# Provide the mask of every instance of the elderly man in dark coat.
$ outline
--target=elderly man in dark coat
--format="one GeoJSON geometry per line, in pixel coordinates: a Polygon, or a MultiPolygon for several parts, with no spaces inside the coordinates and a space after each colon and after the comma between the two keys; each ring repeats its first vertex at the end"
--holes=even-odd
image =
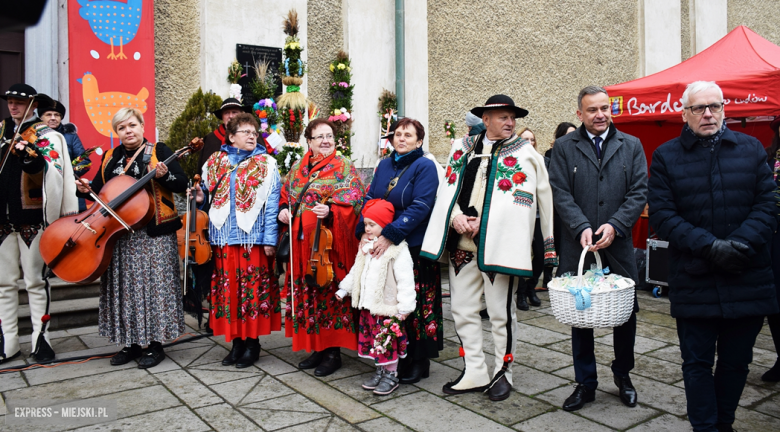
{"type": "MultiPolygon", "coordinates": [[[[590,247],[614,273],[638,280],[633,251],[632,227],[645,207],[647,188],[647,163],[641,143],[638,138],[619,132],[611,122],[610,99],[602,87],[588,86],[579,93],[577,115],[583,124],[579,129],[556,140],[553,149],[550,168],[550,180],[556,212],[564,223],[560,247],[560,265],[557,273],[576,272],[583,248],[590,247]]],[[[573,411],[594,400],[598,383],[597,378],[593,329],[572,328],[572,349],[577,387],[563,405],[564,410],[573,411]]],[[[634,312],[626,323],[613,329],[615,358],[612,369],[622,403],[633,408],[637,402],[637,394],[628,375],[634,366],[634,350],[637,305],[635,300],[634,312]]],[[[595,261],[589,253],[585,268],[595,261]]]]}
{"type": "Polygon", "coordinates": [[[649,204],[650,223],[661,238],[669,241],[669,278],[671,313],[676,319],[683,363],[682,367],[687,400],[687,413],[694,431],[731,431],[736,409],[747,378],[754,342],[763,325],[763,317],[778,311],[770,254],[770,240],[777,224],[777,200],[772,174],[766,163],[766,154],[758,139],[728,129],[724,123],[724,102],[722,90],[713,82],[698,81],[689,85],[683,95],[683,119],[686,123],[680,136],[662,145],[654,153],[651,168],[649,204]],[[718,357],[714,375],[712,371],[716,350],[718,357]]]}

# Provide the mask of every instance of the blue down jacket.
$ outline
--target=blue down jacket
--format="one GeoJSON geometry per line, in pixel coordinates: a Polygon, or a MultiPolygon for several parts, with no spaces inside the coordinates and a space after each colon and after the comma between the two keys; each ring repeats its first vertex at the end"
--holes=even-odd
{"type": "Polygon", "coordinates": [[[770,254],[772,233],[776,230],[777,199],[772,175],[766,163],[766,154],[760,142],[751,136],[726,129],[718,143],[706,147],[689,131],[664,144],[655,151],[650,169],[649,200],[650,223],[660,238],[669,241],[669,292],[672,316],[682,318],[736,318],[771,314],[778,312],[770,254]],[[729,274],[715,267],[704,257],[715,239],[735,240],[749,246],[750,265],[740,274],[729,274]]]}

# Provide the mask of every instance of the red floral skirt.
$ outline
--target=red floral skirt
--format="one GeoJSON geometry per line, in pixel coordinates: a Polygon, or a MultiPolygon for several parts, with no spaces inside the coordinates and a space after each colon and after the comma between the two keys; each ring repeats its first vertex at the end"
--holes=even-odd
{"type": "Polygon", "coordinates": [[[380,353],[372,352],[376,336],[380,333],[383,321],[386,317],[373,315],[367,310],[361,310],[359,321],[358,352],[359,357],[373,359],[377,366],[387,365],[397,363],[400,358],[405,358],[407,354],[407,339],[403,324],[399,327],[402,335],[393,338],[392,342],[385,347],[385,353],[380,353]]]}
{"type": "Polygon", "coordinates": [[[301,278],[296,277],[294,289],[295,299],[294,321],[292,307],[292,290],[288,290],[285,311],[285,335],[293,339],[293,351],[321,351],[327,348],[336,347],[357,350],[357,335],[356,324],[350,297],[343,301],[339,301],[334,297],[339,285],[335,281],[323,289],[309,287],[301,278]]]}
{"type": "Polygon", "coordinates": [[[255,338],[281,329],[281,309],[278,283],[273,273],[273,257],[266,257],[262,246],[256,245],[248,251],[240,245],[229,245],[222,247],[213,247],[213,256],[215,269],[212,277],[210,315],[209,323],[215,335],[224,335],[227,342],[235,338],[255,338]]]}

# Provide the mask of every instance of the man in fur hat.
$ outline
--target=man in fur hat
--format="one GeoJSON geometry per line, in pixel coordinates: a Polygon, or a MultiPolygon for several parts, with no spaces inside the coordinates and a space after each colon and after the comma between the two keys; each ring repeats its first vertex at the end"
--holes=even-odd
{"type": "Polygon", "coordinates": [[[44,263],[39,252],[40,232],[49,224],[61,216],[74,213],[78,210],[75,192],[75,181],[65,140],[62,136],[37,118],[33,112],[39,103],[50,103],[47,97],[42,97],[28,84],[15,84],[0,97],[7,102],[11,116],[0,123],[0,214],[0,260],[4,266],[0,276],[0,363],[18,357],[20,352],[18,333],[18,281],[23,275],[28,297],[33,329],[32,340],[32,354],[38,363],[54,359],[54,352],[49,344],[46,329],[49,318],[50,290],[48,279],[44,277],[44,263]]]}
{"type": "Polygon", "coordinates": [[[445,394],[488,391],[489,400],[499,401],[509,397],[512,386],[512,366],[517,330],[516,307],[516,291],[522,279],[532,276],[532,244],[537,208],[540,214],[541,228],[545,238],[545,262],[552,265],[556,262],[552,233],[553,207],[551,190],[543,158],[528,141],[520,138],[514,132],[516,119],[528,115],[527,111],[516,106],[509,96],[497,95],[489,98],[484,106],[471,109],[472,114],[482,118],[486,130],[478,135],[456,140],[452,145],[445,176],[438,189],[437,198],[423,243],[421,255],[432,260],[449,259],[452,310],[457,333],[461,341],[465,367],[461,376],[442,387],[445,394]],[[483,350],[483,332],[480,315],[480,297],[484,292],[495,349],[495,369],[491,380],[483,350]]]}

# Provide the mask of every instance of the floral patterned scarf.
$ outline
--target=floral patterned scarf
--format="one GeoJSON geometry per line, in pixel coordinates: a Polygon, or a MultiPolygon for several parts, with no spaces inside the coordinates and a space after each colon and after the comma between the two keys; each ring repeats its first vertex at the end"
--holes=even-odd
{"type": "Polygon", "coordinates": [[[259,146],[252,153],[240,158],[233,146],[223,145],[222,151],[212,154],[207,163],[207,183],[209,192],[213,197],[209,214],[210,221],[219,232],[228,219],[231,211],[230,201],[231,197],[231,180],[232,172],[236,171],[234,187],[236,221],[240,229],[246,233],[250,233],[265,203],[272,188],[268,178],[268,158],[263,149],[259,146]],[[231,158],[235,160],[240,159],[237,164],[231,163],[231,158]]]}
{"type": "Polygon", "coordinates": [[[293,177],[292,181],[288,182],[289,203],[294,203],[297,199],[303,188],[309,180],[312,173],[316,173],[316,178],[307,190],[295,217],[299,217],[305,208],[311,208],[321,199],[323,194],[329,194],[334,204],[352,206],[356,215],[360,214],[361,207],[360,203],[365,192],[364,187],[353,165],[349,163],[349,159],[338,155],[334,152],[327,156],[318,155],[314,156],[310,150],[298,164],[294,165],[290,173],[293,177]]]}

